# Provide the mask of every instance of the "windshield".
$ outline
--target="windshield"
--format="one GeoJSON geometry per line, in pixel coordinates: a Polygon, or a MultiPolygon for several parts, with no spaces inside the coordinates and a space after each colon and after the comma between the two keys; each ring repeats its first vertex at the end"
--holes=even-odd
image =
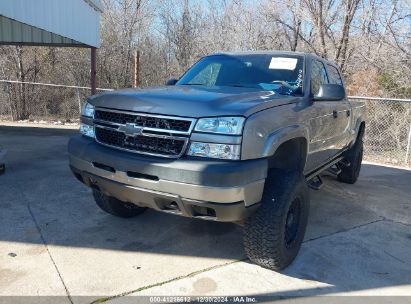
{"type": "Polygon", "coordinates": [[[197,85],[213,87],[214,86],[225,86],[255,88],[263,90],[275,91],[280,94],[298,96],[302,96],[303,68],[304,60],[302,56],[284,55],[275,55],[260,54],[256,55],[240,55],[236,56],[226,55],[215,55],[203,58],[187,71],[177,83],[177,85],[197,85]]]}

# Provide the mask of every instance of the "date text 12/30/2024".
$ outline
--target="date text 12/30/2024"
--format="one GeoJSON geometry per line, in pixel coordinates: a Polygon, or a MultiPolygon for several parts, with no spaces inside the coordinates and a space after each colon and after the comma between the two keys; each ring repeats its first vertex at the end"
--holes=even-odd
{"type": "Polygon", "coordinates": [[[256,303],[258,302],[255,297],[241,296],[229,296],[231,297],[223,296],[208,297],[206,296],[197,296],[193,297],[185,296],[178,297],[172,296],[173,297],[165,296],[155,296],[150,298],[150,303],[256,303]]]}

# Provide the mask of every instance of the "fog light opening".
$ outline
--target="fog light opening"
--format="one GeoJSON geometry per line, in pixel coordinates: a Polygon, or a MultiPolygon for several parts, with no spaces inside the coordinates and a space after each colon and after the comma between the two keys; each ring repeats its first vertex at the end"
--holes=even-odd
{"type": "Polygon", "coordinates": [[[180,209],[177,203],[173,201],[174,202],[169,203],[169,204],[164,206],[164,210],[176,211],[180,211],[180,209]]]}
{"type": "Polygon", "coordinates": [[[207,216],[214,217],[216,217],[216,213],[214,209],[208,208],[207,209],[207,216]]]}

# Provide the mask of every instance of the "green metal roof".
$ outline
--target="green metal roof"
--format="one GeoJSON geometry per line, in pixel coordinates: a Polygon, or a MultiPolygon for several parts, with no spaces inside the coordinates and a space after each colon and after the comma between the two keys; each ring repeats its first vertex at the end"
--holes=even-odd
{"type": "Polygon", "coordinates": [[[55,46],[91,47],[98,48],[100,45],[100,18],[103,7],[100,0],[0,0],[0,44],[15,44],[24,45],[55,46]]]}
{"type": "Polygon", "coordinates": [[[51,46],[65,46],[88,47],[88,46],[77,41],[61,36],[15,20],[8,18],[4,16],[0,15],[0,44],[5,44],[10,45],[14,44],[23,45],[51,46]]]}

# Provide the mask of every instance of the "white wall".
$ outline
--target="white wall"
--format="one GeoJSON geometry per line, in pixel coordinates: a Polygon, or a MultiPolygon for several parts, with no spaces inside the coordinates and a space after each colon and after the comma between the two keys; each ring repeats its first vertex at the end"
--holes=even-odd
{"type": "Polygon", "coordinates": [[[96,47],[100,47],[100,11],[98,11],[83,0],[0,0],[0,14],[10,18],[39,28],[77,41],[90,46],[96,47]]]}

